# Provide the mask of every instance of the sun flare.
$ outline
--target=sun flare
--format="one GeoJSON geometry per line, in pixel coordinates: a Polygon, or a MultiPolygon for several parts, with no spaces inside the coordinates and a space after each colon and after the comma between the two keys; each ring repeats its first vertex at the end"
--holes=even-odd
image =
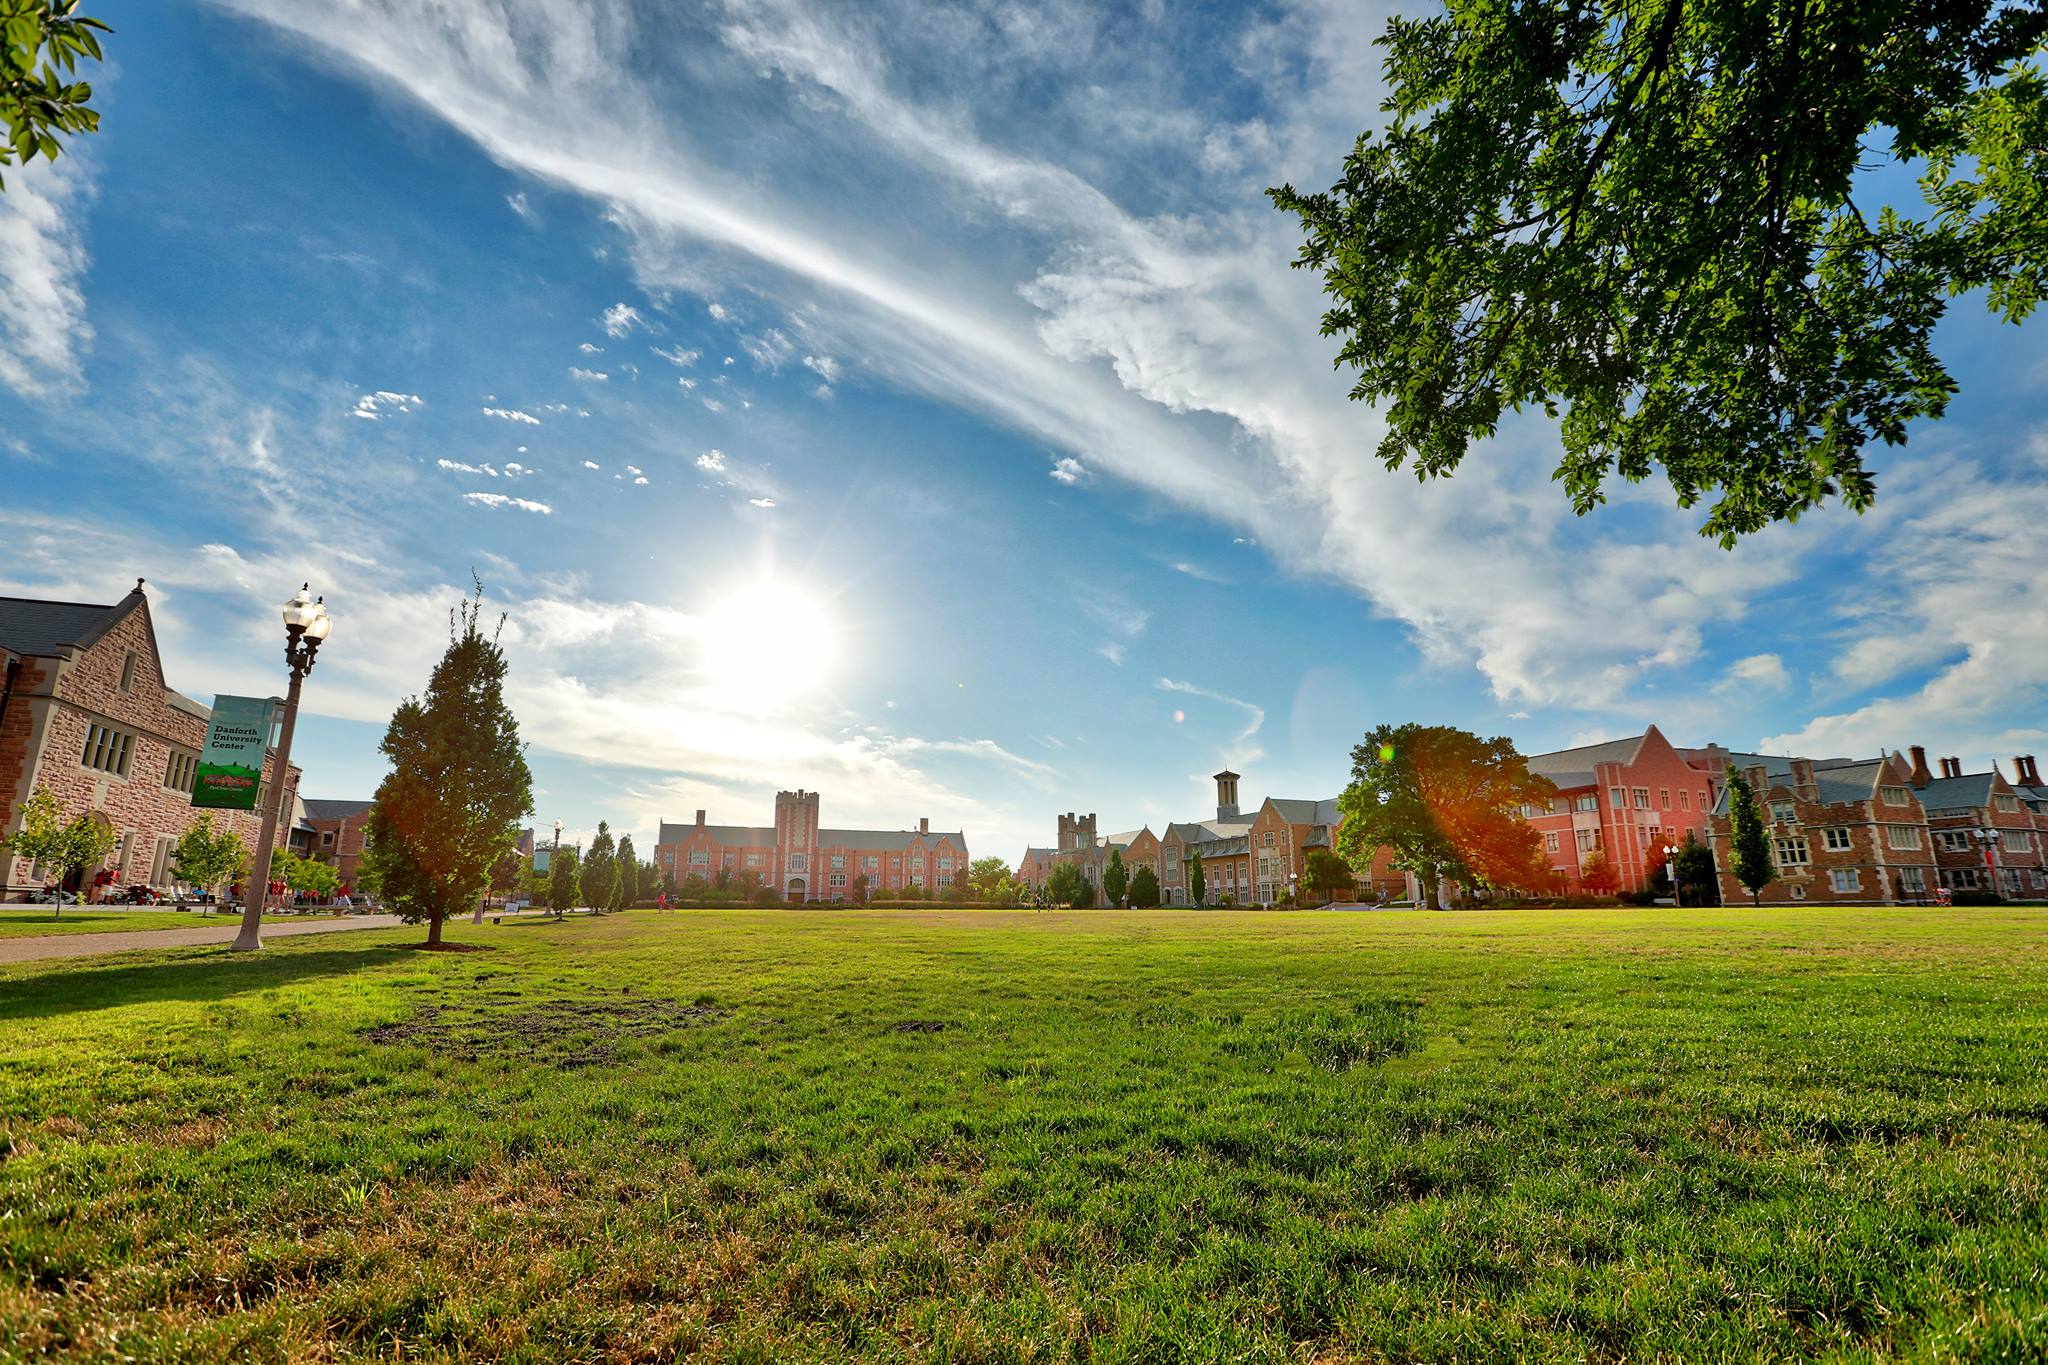
{"type": "Polygon", "coordinates": [[[771,575],[729,585],[715,596],[719,604],[703,618],[701,664],[704,677],[717,695],[740,709],[771,711],[830,682],[839,654],[838,625],[828,596],[807,584],[771,575]]]}

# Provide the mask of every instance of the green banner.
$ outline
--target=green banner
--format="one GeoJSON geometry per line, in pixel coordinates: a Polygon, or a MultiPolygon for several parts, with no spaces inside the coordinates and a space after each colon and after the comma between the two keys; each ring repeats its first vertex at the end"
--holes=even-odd
{"type": "Polygon", "coordinates": [[[198,766],[192,801],[193,807],[250,811],[255,808],[275,704],[274,699],[216,695],[205,746],[198,766]]]}

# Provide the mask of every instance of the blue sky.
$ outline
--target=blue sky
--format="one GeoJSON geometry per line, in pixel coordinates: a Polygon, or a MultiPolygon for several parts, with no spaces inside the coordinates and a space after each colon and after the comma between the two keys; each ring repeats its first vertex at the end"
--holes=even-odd
{"type": "Polygon", "coordinates": [[[1278,180],[1325,184],[1378,105],[1380,11],[1349,4],[613,4],[272,0],[173,6],[102,0],[115,33],[99,86],[105,131],[58,165],[10,173],[0,216],[0,592],[110,599],[147,576],[173,683],[199,696],[280,688],[276,605],[308,579],[337,616],[298,735],[311,796],[369,796],[383,770],[374,746],[397,698],[421,686],[472,568],[508,618],[514,699],[536,770],[536,822],[586,832],[603,816],[648,843],[659,818],[765,819],[778,786],[821,789],[827,824],[965,826],[974,849],[1011,858],[1073,808],[1120,828],[1201,814],[1219,764],[1245,772],[1244,795],[1328,796],[1342,786],[1355,736],[1380,720],[1453,722],[1539,749],[1661,725],[1674,739],[1860,755],[1919,741],[1977,764],[2048,741],[2048,447],[2040,437],[2041,333],[2002,327],[1962,300],[1940,338],[1963,388],[1948,420],[1877,456],[1881,503],[1868,517],[1834,509],[1721,552],[1651,484],[1580,520],[1554,494],[1555,431],[1537,419],[1512,423],[1451,481],[1424,486],[1371,460],[1380,425],[1330,366],[1314,279],[1287,268],[1295,238],[1258,192],[1278,180]]]}

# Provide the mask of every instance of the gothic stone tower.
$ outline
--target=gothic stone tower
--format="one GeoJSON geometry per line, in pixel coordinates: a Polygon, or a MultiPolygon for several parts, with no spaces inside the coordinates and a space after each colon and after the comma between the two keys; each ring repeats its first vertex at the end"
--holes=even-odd
{"type": "Polygon", "coordinates": [[[777,792],[775,818],[777,862],[782,870],[784,895],[792,902],[801,902],[813,897],[818,887],[818,870],[811,865],[816,855],[819,821],[819,793],[800,790],[777,792]]]}
{"type": "Polygon", "coordinates": [[[1226,769],[1213,776],[1217,786],[1217,822],[1233,822],[1241,819],[1238,799],[1238,783],[1241,775],[1226,769]]]}
{"type": "Polygon", "coordinates": [[[1095,812],[1079,818],[1072,812],[1059,816],[1059,852],[1077,856],[1083,860],[1095,850],[1097,837],[1097,817],[1095,812]]]}

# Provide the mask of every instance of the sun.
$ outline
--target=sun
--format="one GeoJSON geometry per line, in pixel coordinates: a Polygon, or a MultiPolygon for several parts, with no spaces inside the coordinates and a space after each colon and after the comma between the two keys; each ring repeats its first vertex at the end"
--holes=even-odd
{"type": "Polygon", "coordinates": [[[730,584],[714,595],[715,607],[702,618],[701,668],[711,690],[730,705],[748,711],[773,711],[828,684],[837,668],[840,641],[837,615],[830,596],[810,585],[779,575],[771,574],[730,584]]]}

